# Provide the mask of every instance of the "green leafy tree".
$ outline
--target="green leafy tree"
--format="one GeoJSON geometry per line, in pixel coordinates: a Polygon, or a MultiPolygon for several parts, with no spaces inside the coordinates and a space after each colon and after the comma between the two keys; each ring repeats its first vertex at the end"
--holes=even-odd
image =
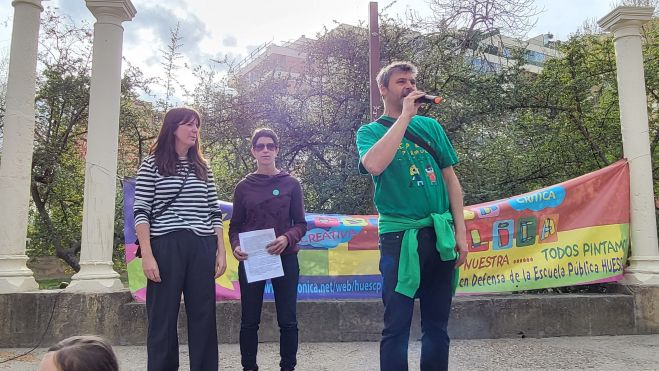
{"type": "Polygon", "coordinates": [[[37,79],[35,145],[32,164],[31,194],[35,209],[34,225],[31,229],[30,253],[43,254],[53,250],[55,254],[77,271],[79,267],[77,255],[80,249],[80,225],[84,171],[85,136],[88,111],[91,56],[91,34],[88,28],[77,26],[69,19],[48,11],[42,21],[43,36],[40,40],[39,67],[42,71],[37,79]]]}

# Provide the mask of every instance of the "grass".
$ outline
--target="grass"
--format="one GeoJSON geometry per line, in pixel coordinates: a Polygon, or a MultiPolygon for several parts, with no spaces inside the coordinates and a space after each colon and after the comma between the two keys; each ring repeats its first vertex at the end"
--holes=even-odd
{"type": "Polygon", "coordinates": [[[37,282],[39,285],[39,289],[46,290],[55,289],[59,289],[60,287],[60,283],[65,282],[69,283],[70,282],[70,278],[68,279],[48,279],[38,280],[37,282]]]}

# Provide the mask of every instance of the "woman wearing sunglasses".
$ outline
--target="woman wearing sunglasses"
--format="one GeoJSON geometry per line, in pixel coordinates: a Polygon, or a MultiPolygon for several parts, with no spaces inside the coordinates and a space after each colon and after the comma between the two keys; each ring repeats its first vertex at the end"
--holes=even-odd
{"type": "Polygon", "coordinates": [[[262,128],[254,131],[251,141],[251,152],[256,160],[257,169],[238,183],[234,191],[233,206],[233,213],[230,224],[229,235],[234,256],[239,262],[239,280],[241,295],[241,322],[240,339],[241,361],[244,370],[258,370],[257,359],[258,335],[265,284],[265,281],[247,282],[243,261],[249,257],[240,247],[239,233],[264,229],[274,228],[277,238],[266,246],[270,254],[281,255],[284,276],[271,279],[274,292],[280,336],[281,370],[295,370],[298,344],[298,332],[296,312],[297,288],[299,277],[299,269],[297,254],[299,248],[297,244],[306,231],[303,196],[299,181],[287,173],[277,168],[275,162],[278,152],[278,136],[270,129],[262,128]]]}

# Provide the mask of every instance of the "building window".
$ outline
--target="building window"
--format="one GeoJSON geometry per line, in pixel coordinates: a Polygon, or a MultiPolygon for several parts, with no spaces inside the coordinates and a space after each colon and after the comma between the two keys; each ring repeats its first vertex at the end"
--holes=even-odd
{"type": "Polygon", "coordinates": [[[497,46],[491,45],[486,45],[484,51],[485,53],[497,56],[499,56],[499,49],[497,46]]]}
{"type": "Polygon", "coordinates": [[[546,57],[545,54],[536,51],[528,50],[525,53],[525,61],[530,64],[538,66],[543,66],[545,62],[546,57]]]}
{"type": "Polygon", "coordinates": [[[483,58],[471,58],[471,65],[474,71],[487,73],[488,72],[497,72],[501,70],[501,64],[497,63],[491,62],[483,58]]]}

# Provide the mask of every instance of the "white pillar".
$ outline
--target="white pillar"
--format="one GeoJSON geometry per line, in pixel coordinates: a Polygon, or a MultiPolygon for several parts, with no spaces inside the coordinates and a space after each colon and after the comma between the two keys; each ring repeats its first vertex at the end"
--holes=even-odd
{"type": "Polygon", "coordinates": [[[597,22],[604,30],[613,32],[616,56],[621,126],[624,154],[629,161],[631,193],[631,247],[630,266],[625,272],[625,282],[635,284],[659,284],[659,249],[657,239],[656,221],[648,122],[646,93],[642,51],[641,26],[652,18],[654,7],[636,7],[620,6],[597,22]]]}
{"type": "Polygon", "coordinates": [[[114,226],[120,99],[120,91],[123,33],[122,22],[131,20],[137,13],[130,0],[86,0],[86,5],[97,20],[94,26],[93,53],[87,143],[82,233],[80,263],[81,270],[72,277],[72,281],[66,290],[82,292],[105,292],[123,289],[119,276],[112,268],[113,236],[114,226]]]}
{"type": "Polygon", "coordinates": [[[14,13],[6,98],[6,109],[2,155],[2,162],[0,168],[0,293],[6,293],[30,291],[38,288],[32,272],[26,265],[27,257],[25,253],[28,218],[35,119],[35,95],[37,55],[40,15],[43,10],[40,0],[13,0],[14,13]]]}

